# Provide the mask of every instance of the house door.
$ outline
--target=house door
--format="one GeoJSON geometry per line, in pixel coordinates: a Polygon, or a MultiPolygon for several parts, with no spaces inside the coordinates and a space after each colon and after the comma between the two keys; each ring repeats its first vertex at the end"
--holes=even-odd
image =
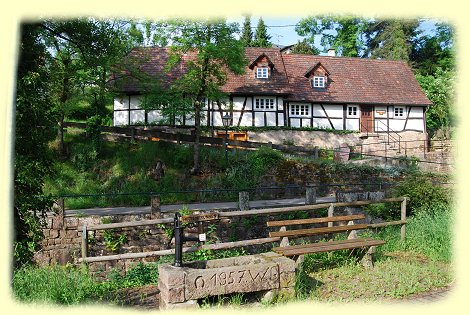
{"type": "Polygon", "coordinates": [[[361,117],[360,121],[361,125],[361,132],[372,132],[374,131],[373,124],[373,107],[371,106],[361,106],[361,117]]]}

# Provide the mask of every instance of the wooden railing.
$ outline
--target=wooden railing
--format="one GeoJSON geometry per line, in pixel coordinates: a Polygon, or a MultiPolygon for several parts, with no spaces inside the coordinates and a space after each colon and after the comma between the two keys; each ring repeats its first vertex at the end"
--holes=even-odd
{"type": "MultiPolygon", "coordinates": [[[[101,132],[109,134],[103,134],[103,137],[108,140],[126,139],[139,140],[158,139],[158,141],[163,141],[177,143],[194,143],[195,139],[195,135],[191,134],[176,133],[172,133],[159,130],[147,130],[142,128],[132,127],[120,127],[100,126],[101,132]]],[[[319,147],[310,148],[302,146],[278,144],[248,141],[232,140],[227,141],[229,147],[235,147],[243,149],[257,149],[261,147],[269,147],[277,150],[291,152],[299,152],[312,154],[314,157],[318,158],[319,147]]],[[[200,136],[200,142],[202,145],[223,146],[225,145],[225,138],[200,136]]],[[[81,129],[86,129],[86,123],[67,122],[63,124],[66,127],[81,129]]]]}
{"type": "MultiPolygon", "coordinates": [[[[334,217],[334,208],[341,207],[360,206],[388,202],[401,202],[401,219],[398,221],[393,221],[366,225],[369,228],[376,228],[394,225],[401,225],[401,239],[405,240],[406,209],[408,197],[399,197],[397,198],[390,198],[373,201],[369,200],[365,201],[326,203],[291,207],[260,209],[239,211],[216,212],[220,220],[226,220],[232,217],[240,217],[258,215],[270,215],[286,213],[298,211],[309,211],[328,208],[328,217],[334,217]]],[[[126,259],[131,259],[162,256],[174,254],[174,249],[163,250],[139,253],[129,253],[95,257],[88,257],[88,231],[103,230],[119,228],[146,226],[160,224],[167,224],[173,222],[173,218],[161,218],[163,219],[145,220],[141,221],[93,225],[89,226],[85,225],[77,228],[82,231],[81,259],[80,257],[77,262],[99,262],[126,259]]],[[[212,244],[207,244],[200,246],[186,247],[182,249],[184,253],[194,252],[201,249],[219,250],[276,242],[280,241],[279,237],[264,238],[212,244]]]]}

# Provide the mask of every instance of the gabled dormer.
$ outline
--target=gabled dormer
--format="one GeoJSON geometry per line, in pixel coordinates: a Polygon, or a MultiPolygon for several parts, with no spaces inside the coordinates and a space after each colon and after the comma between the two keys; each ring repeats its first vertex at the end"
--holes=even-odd
{"type": "Polygon", "coordinates": [[[272,73],[272,69],[274,68],[274,65],[266,54],[263,53],[257,57],[249,66],[249,69],[254,70],[254,74],[255,78],[260,79],[266,79],[270,78],[272,73]]]}
{"type": "Polygon", "coordinates": [[[304,76],[310,80],[311,87],[315,89],[323,89],[327,87],[329,75],[330,75],[329,71],[319,62],[315,64],[315,65],[308,69],[304,76]]]}

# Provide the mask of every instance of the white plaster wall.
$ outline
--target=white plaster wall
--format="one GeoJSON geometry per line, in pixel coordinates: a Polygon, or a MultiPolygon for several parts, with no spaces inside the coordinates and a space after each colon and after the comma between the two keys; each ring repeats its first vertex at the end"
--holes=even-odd
{"type": "Polygon", "coordinates": [[[293,127],[300,127],[300,119],[298,118],[290,118],[290,126],[293,127]]]}
{"type": "Polygon", "coordinates": [[[242,117],[242,119],[240,125],[241,126],[251,126],[252,124],[252,113],[250,112],[246,112],[246,110],[242,117]]]}
{"type": "Polygon", "coordinates": [[[375,106],[374,111],[374,117],[377,118],[387,118],[387,106],[375,106]],[[377,112],[379,111],[383,111],[384,112],[383,115],[381,115],[377,112]]]}
{"type": "Polygon", "coordinates": [[[235,126],[237,125],[241,114],[241,112],[233,112],[232,117],[233,115],[233,124],[231,125],[235,126]]]}
{"type": "Polygon", "coordinates": [[[134,110],[130,111],[130,123],[133,124],[144,123],[145,121],[145,111],[143,110],[134,110]]]}
{"type": "Polygon", "coordinates": [[[319,104],[313,104],[313,116],[322,117],[326,117],[326,116],[323,110],[319,104]]]}
{"type": "Polygon", "coordinates": [[[354,130],[358,131],[359,129],[359,119],[346,119],[346,129],[349,130],[354,130]]]}
{"type": "Polygon", "coordinates": [[[247,96],[247,101],[246,105],[245,110],[252,110],[253,108],[253,98],[254,97],[250,96],[248,98],[247,96]]]}
{"type": "Polygon", "coordinates": [[[284,126],[284,114],[278,114],[278,125],[280,126],[284,126]]]}
{"type": "Polygon", "coordinates": [[[115,126],[119,126],[128,125],[128,111],[116,111],[114,112],[113,121],[113,125],[115,126]]]}
{"type": "Polygon", "coordinates": [[[303,118],[302,121],[302,127],[311,127],[311,121],[312,120],[308,119],[303,118]]]}
{"type": "MultiPolygon", "coordinates": [[[[130,109],[139,109],[140,107],[140,102],[141,96],[131,96],[130,99],[130,109]]],[[[132,115],[131,116],[132,118],[132,115]]]]}
{"type": "Polygon", "coordinates": [[[276,113],[274,112],[267,112],[266,115],[266,122],[267,126],[276,126],[276,113]]]}
{"type": "Polygon", "coordinates": [[[411,107],[411,112],[410,110],[409,118],[422,118],[423,116],[423,108],[421,107],[411,107]]]}
{"type": "Polygon", "coordinates": [[[236,110],[241,110],[243,108],[243,104],[245,99],[245,97],[234,97],[233,100],[233,109],[236,110]]]}
{"type": "Polygon", "coordinates": [[[221,115],[219,111],[215,111],[217,112],[213,112],[212,123],[213,121],[214,126],[223,126],[221,115]]]}
{"type": "Polygon", "coordinates": [[[282,97],[278,97],[277,100],[278,104],[277,105],[277,109],[279,110],[283,110],[283,99],[282,97]]]}
{"type": "Polygon", "coordinates": [[[334,129],[339,130],[343,130],[343,119],[331,119],[332,123],[333,123],[334,129]]]}
{"type": "Polygon", "coordinates": [[[255,126],[264,126],[264,112],[256,112],[255,115],[255,126]]]}
{"type": "MultiPolygon", "coordinates": [[[[330,118],[342,118],[343,116],[343,106],[341,105],[323,105],[324,108],[330,118]]],[[[320,109],[321,111],[321,106],[320,109]]]]}
{"type": "Polygon", "coordinates": [[[120,98],[118,97],[114,98],[114,110],[127,109],[128,109],[129,104],[127,95],[126,97],[120,98]]]}
{"type": "MultiPolygon", "coordinates": [[[[389,122],[390,126],[388,127],[394,131],[402,131],[404,130],[405,120],[403,119],[390,119],[389,122]]],[[[383,126],[382,124],[382,128],[386,128],[383,126]]]]}
{"type": "Polygon", "coordinates": [[[329,119],[323,118],[314,118],[313,121],[313,126],[311,127],[320,128],[324,128],[331,129],[331,126],[328,120],[329,119]]]}
{"type": "Polygon", "coordinates": [[[424,131],[424,125],[423,120],[408,120],[406,127],[407,130],[413,130],[424,131]]]}

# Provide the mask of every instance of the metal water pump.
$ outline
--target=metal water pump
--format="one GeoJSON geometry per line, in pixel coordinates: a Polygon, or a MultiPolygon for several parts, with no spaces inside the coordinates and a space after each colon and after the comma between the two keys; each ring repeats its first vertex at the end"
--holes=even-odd
{"type": "Polygon", "coordinates": [[[203,242],[205,241],[205,234],[202,233],[197,236],[184,236],[184,227],[181,220],[181,213],[175,213],[174,222],[174,228],[173,233],[175,240],[175,258],[174,267],[183,267],[182,258],[183,250],[182,252],[184,242],[192,241],[203,242]]]}

